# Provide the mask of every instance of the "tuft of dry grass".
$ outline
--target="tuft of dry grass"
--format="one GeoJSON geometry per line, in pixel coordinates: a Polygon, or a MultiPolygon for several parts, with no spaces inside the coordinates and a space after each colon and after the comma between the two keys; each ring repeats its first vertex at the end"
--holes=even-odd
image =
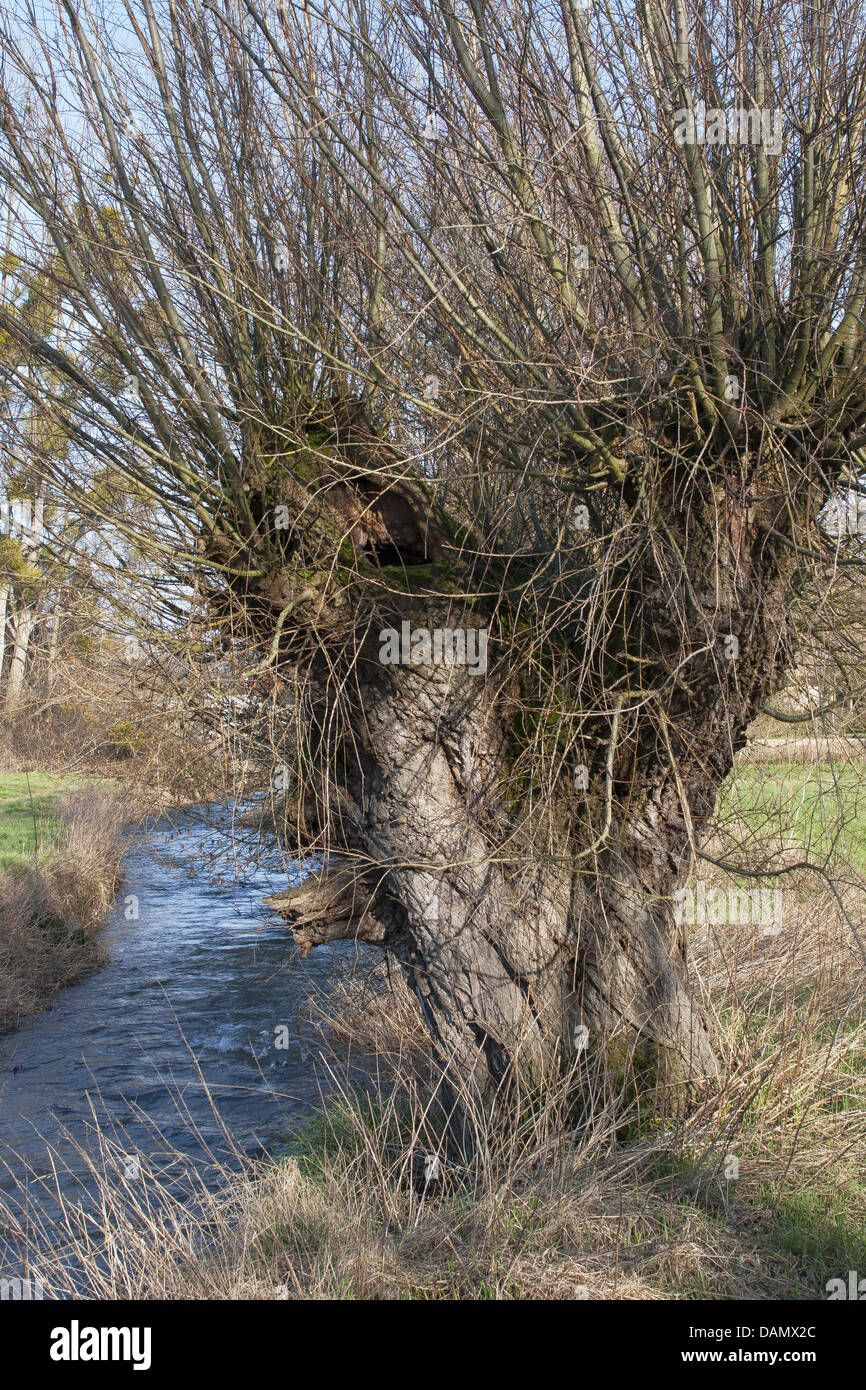
{"type": "Polygon", "coordinates": [[[302,1019],[326,1046],[362,1057],[375,1057],[382,1071],[398,1073],[401,1067],[427,1055],[429,1038],[417,1000],[400,969],[381,962],[368,969],[355,970],[340,977],[325,990],[314,991],[307,1001],[302,1019]]]}
{"type": "Polygon", "coordinates": [[[120,883],[124,828],[129,822],[130,810],[114,793],[89,791],[59,800],[52,813],[60,826],[47,855],[30,867],[6,869],[0,876],[0,1033],[15,1028],[23,1016],[43,1008],[57,990],[75,982],[102,963],[106,957],[97,932],[120,883]]]}

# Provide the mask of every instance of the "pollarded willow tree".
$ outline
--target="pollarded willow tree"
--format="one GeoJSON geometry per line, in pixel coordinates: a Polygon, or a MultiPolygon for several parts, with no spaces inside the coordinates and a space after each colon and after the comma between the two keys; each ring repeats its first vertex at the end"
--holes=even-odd
{"type": "Polygon", "coordinates": [[[709,1027],[690,993],[684,935],[671,910],[735,753],[793,654],[791,602],[831,544],[814,519],[840,479],[860,474],[866,437],[862,311],[866,289],[863,189],[866,47],[854,4],[582,3],[575,1],[312,5],[128,0],[125,26],[109,25],[62,0],[52,32],[6,31],[0,159],[31,261],[52,266],[70,328],[62,351],[2,307],[1,327],[71,389],[42,399],[74,444],[49,481],[79,498],[89,466],[105,462],[162,510],[167,533],[136,536],[183,597],[194,580],[228,633],[240,612],[255,640],[255,671],[284,681],[287,710],[275,756],[295,773],[286,828],[298,852],[323,854],[325,867],[275,901],[305,948],[342,936],[381,944],[407,968],[440,1057],[467,1093],[513,1096],[590,1050],[674,1098],[718,1073],[709,1027]]]}

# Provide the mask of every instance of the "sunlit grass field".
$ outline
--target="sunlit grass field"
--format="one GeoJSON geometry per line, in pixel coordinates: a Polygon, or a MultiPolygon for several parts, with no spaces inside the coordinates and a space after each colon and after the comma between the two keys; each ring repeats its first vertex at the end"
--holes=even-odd
{"type": "Polygon", "coordinates": [[[34,861],[38,850],[41,856],[50,851],[56,835],[56,824],[51,817],[51,811],[59,796],[81,790],[89,780],[85,778],[36,772],[26,773],[17,772],[0,775],[0,870],[15,866],[26,866],[34,861]]]}
{"type": "Polygon", "coordinates": [[[788,847],[802,852],[803,859],[820,866],[843,865],[866,877],[866,764],[743,763],[738,765],[725,784],[720,797],[718,815],[719,823],[739,820],[756,832],[779,830],[788,847]]]}

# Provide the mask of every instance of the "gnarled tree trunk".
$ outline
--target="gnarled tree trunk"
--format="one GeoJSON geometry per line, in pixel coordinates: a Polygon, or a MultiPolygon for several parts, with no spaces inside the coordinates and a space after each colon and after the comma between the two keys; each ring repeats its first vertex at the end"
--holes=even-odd
{"type": "Polygon", "coordinates": [[[383,600],[357,663],[357,709],[340,789],[339,843],[327,866],[298,887],[267,900],[288,920],[303,950],[339,937],[377,943],[399,958],[421,1003],[439,1059],[466,1095],[486,1105],[544,1084],[583,1051],[599,1054],[612,1074],[650,1086],[667,1109],[677,1108],[720,1070],[706,1019],[691,992],[684,927],[675,921],[673,897],[685,880],[719,788],[769,685],[777,683],[784,653],[786,570],[733,503],[727,507],[719,541],[718,506],[711,534],[676,521],[685,568],[667,570],[652,545],[628,577],[634,638],[653,666],[651,686],[665,699],[610,698],[588,791],[586,813],[566,767],[538,825],[516,795],[513,769],[522,749],[514,731],[515,698],[501,651],[484,677],[457,665],[380,665],[378,629],[478,624],[478,613],[442,599],[383,600]],[[683,595],[691,631],[666,620],[673,594],[683,595]],[[706,556],[716,557],[711,571],[701,573],[706,556]]]}
{"type": "Polygon", "coordinates": [[[679,1088],[717,1073],[706,1020],[690,998],[683,930],[674,923],[671,901],[683,848],[681,830],[646,814],[618,828],[589,863],[579,863],[563,829],[561,842],[542,858],[508,843],[508,814],[501,789],[508,776],[505,742],[495,711],[485,707],[483,684],[455,668],[399,668],[390,681],[377,680],[364,687],[365,738],[349,847],[339,861],[296,889],[268,900],[293,926],[303,950],[340,936],[377,943],[399,957],[422,1006],[439,1058],[460,1082],[486,1101],[515,1087],[539,1085],[584,1047],[640,1057],[643,1067],[679,1088]]]}

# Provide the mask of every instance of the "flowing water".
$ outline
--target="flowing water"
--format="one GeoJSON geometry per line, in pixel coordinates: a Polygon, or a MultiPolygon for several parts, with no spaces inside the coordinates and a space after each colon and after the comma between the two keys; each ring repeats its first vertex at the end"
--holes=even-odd
{"type": "MultiPolygon", "coordinates": [[[[293,1123],[320,1103],[323,1074],[297,1025],[299,1011],[314,990],[323,988],[351,964],[355,950],[347,944],[322,947],[305,960],[296,953],[285,925],[260,900],[303,872],[274,852],[262,853],[257,832],[239,831],[229,808],[199,808],[163,819],[133,842],[125,860],[126,878],[105,930],[110,959],[105,967],[59,995],[50,1011],[28,1018],[16,1033],[0,1039],[0,1193],[16,1205],[29,1193],[49,1212],[57,1206],[57,1191],[77,1195],[91,1187],[97,1128],[111,1136],[112,1161],[130,1182],[144,1172],[171,1183],[173,1173],[187,1162],[217,1174],[221,1163],[278,1149],[290,1138],[293,1123]]],[[[22,1254],[0,1221],[0,1274],[15,1273],[22,1254]]]]}

